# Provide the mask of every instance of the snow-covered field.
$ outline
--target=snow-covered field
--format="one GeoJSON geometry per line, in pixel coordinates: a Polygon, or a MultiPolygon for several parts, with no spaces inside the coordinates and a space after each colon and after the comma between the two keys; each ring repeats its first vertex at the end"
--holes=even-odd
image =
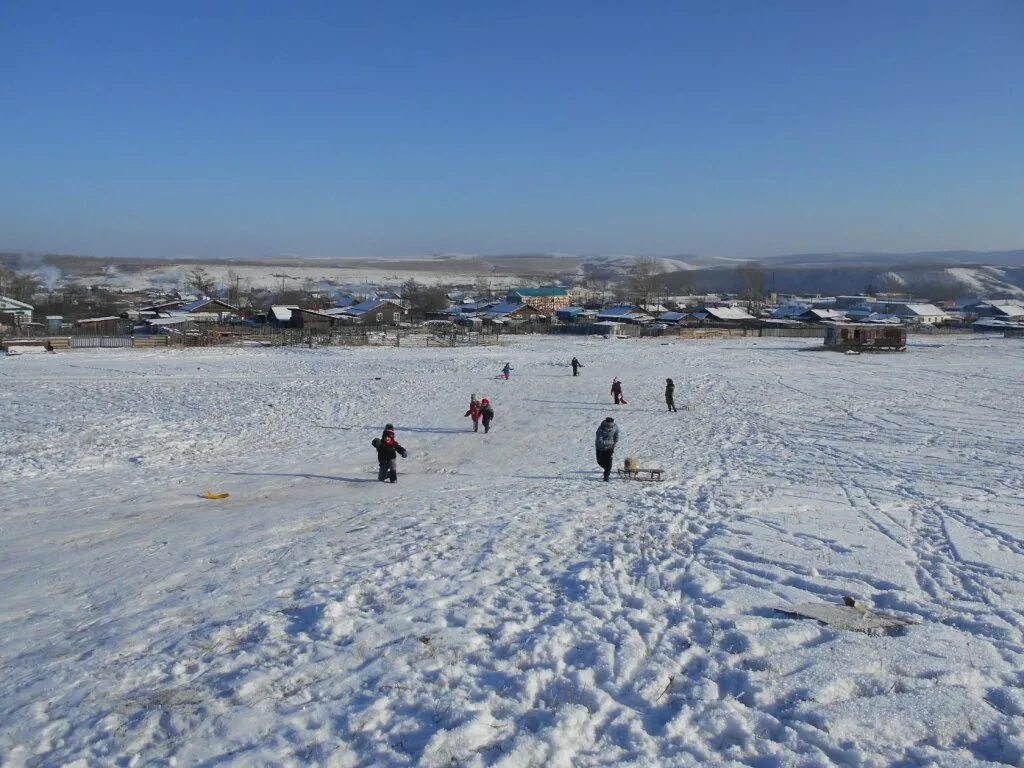
{"type": "Polygon", "coordinates": [[[1024,749],[1024,343],[974,337],[923,341],[902,355],[852,356],[803,352],[803,340],[686,342],[524,339],[506,349],[332,349],[102,350],[0,360],[0,759],[3,765],[283,765],[564,766],[619,765],[872,766],[1022,764],[1024,749]],[[869,637],[778,614],[774,608],[807,600],[840,601],[844,594],[918,622],[901,634],[869,637]],[[602,417],[614,413],[624,434],[617,461],[629,455],[672,472],[665,483],[599,482],[592,435],[602,417]],[[376,482],[372,439],[389,420],[410,452],[395,486],[376,482]],[[473,434],[463,414],[471,391],[492,398],[498,415],[491,435],[473,434]],[[665,376],[675,378],[680,413],[664,414],[660,395],[665,376]],[[615,411],[607,392],[614,374],[623,379],[629,404],[615,411]],[[510,382],[493,378],[506,358],[516,367],[510,382]],[[574,354],[587,366],[576,380],[565,365],[574,354]],[[225,502],[200,499],[203,490],[230,492],[225,502]]]}

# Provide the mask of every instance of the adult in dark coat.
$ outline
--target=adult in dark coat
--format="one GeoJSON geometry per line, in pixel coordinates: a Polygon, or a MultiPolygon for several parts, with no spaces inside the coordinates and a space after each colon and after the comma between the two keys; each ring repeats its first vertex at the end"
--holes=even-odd
{"type": "Polygon", "coordinates": [[[578,369],[585,366],[580,363],[576,357],[573,357],[571,363],[570,362],[572,369],[573,373],[573,377],[578,376],[578,369]]]}
{"type": "Polygon", "coordinates": [[[389,424],[385,428],[383,436],[372,441],[373,446],[377,449],[379,467],[378,480],[382,482],[388,480],[392,483],[397,483],[397,456],[401,455],[404,459],[407,455],[407,451],[396,441],[393,427],[389,424]]]}
{"type": "Polygon", "coordinates": [[[597,430],[595,444],[597,462],[603,471],[603,478],[605,482],[609,481],[611,471],[613,463],[613,454],[619,438],[619,430],[612,417],[606,417],[597,430]]]}
{"type": "Polygon", "coordinates": [[[677,412],[677,409],[674,403],[674,384],[672,378],[667,378],[666,381],[665,397],[669,413],[670,412],[677,412]]]}

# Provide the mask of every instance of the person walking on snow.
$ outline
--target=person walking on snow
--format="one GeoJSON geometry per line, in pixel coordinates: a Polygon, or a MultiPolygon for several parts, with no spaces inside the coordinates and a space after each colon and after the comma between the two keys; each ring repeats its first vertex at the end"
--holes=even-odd
{"type": "Polygon", "coordinates": [[[616,405],[627,404],[622,393],[622,385],[618,378],[614,378],[610,393],[614,396],[614,402],[616,405]]]}
{"type": "Polygon", "coordinates": [[[612,417],[606,417],[597,430],[595,444],[597,462],[602,469],[604,482],[608,482],[613,463],[613,454],[619,438],[619,430],[612,417]]]}
{"type": "Polygon", "coordinates": [[[506,381],[510,378],[510,374],[513,369],[509,362],[506,362],[505,366],[502,369],[502,373],[503,377],[506,381]]]}
{"type": "Polygon", "coordinates": [[[578,368],[584,367],[578,360],[574,355],[570,364],[572,368],[573,373],[571,374],[575,377],[578,376],[578,368]]]}
{"type": "Polygon", "coordinates": [[[669,412],[677,412],[677,409],[674,403],[674,384],[672,378],[666,378],[665,398],[669,412]]]}
{"type": "Polygon", "coordinates": [[[387,424],[384,430],[382,438],[375,439],[371,442],[377,450],[378,461],[379,465],[378,479],[381,483],[388,479],[392,483],[397,483],[397,455],[407,458],[407,451],[396,441],[393,425],[387,424]]]}
{"type": "Polygon", "coordinates": [[[494,417],[494,410],[487,398],[484,398],[480,403],[480,411],[485,433],[488,433],[490,425],[494,417]]]}
{"type": "Polygon", "coordinates": [[[475,399],[475,394],[472,400],[471,399],[469,410],[463,415],[467,417],[471,417],[473,424],[473,431],[476,432],[478,431],[481,418],[481,403],[475,399]]]}

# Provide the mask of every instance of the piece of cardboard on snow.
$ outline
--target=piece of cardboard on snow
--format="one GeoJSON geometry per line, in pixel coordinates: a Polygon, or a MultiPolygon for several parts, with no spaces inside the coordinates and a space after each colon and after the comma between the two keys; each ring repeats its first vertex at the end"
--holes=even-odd
{"type": "Polygon", "coordinates": [[[871,633],[897,630],[915,624],[913,621],[892,615],[873,612],[859,606],[841,605],[813,602],[806,602],[791,606],[776,608],[779,612],[798,617],[814,619],[836,629],[871,633]]]}

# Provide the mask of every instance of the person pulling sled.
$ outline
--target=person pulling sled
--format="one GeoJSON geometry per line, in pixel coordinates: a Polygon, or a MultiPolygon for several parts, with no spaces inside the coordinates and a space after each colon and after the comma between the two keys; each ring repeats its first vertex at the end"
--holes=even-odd
{"type": "Polygon", "coordinates": [[[505,381],[509,380],[511,371],[514,370],[508,361],[502,369],[502,375],[505,381]]]}
{"type": "Polygon", "coordinates": [[[623,396],[621,383],[618,378],[614,378],[611,389],[611,393],[614,398],[614,402],[616,405],[627,404],[627,402],[623,396]]]}
{"type": "Polygon", "coordinates": [[[388,480],[392,483],[397,483],[397,456],[407,457],[408,452],[396,441],[394,427],[389,423],[385,427],[381,438],[375,438],[371,444],[376,448],[379,466],[378,479],[381,483],[388,480]]]}
{"type": "Polygon", "coordinates": [[[573,377],[578,376],[578,369],[584,367],[578,360],[574,355],[571,361],[572,373],[573,377]]]}

